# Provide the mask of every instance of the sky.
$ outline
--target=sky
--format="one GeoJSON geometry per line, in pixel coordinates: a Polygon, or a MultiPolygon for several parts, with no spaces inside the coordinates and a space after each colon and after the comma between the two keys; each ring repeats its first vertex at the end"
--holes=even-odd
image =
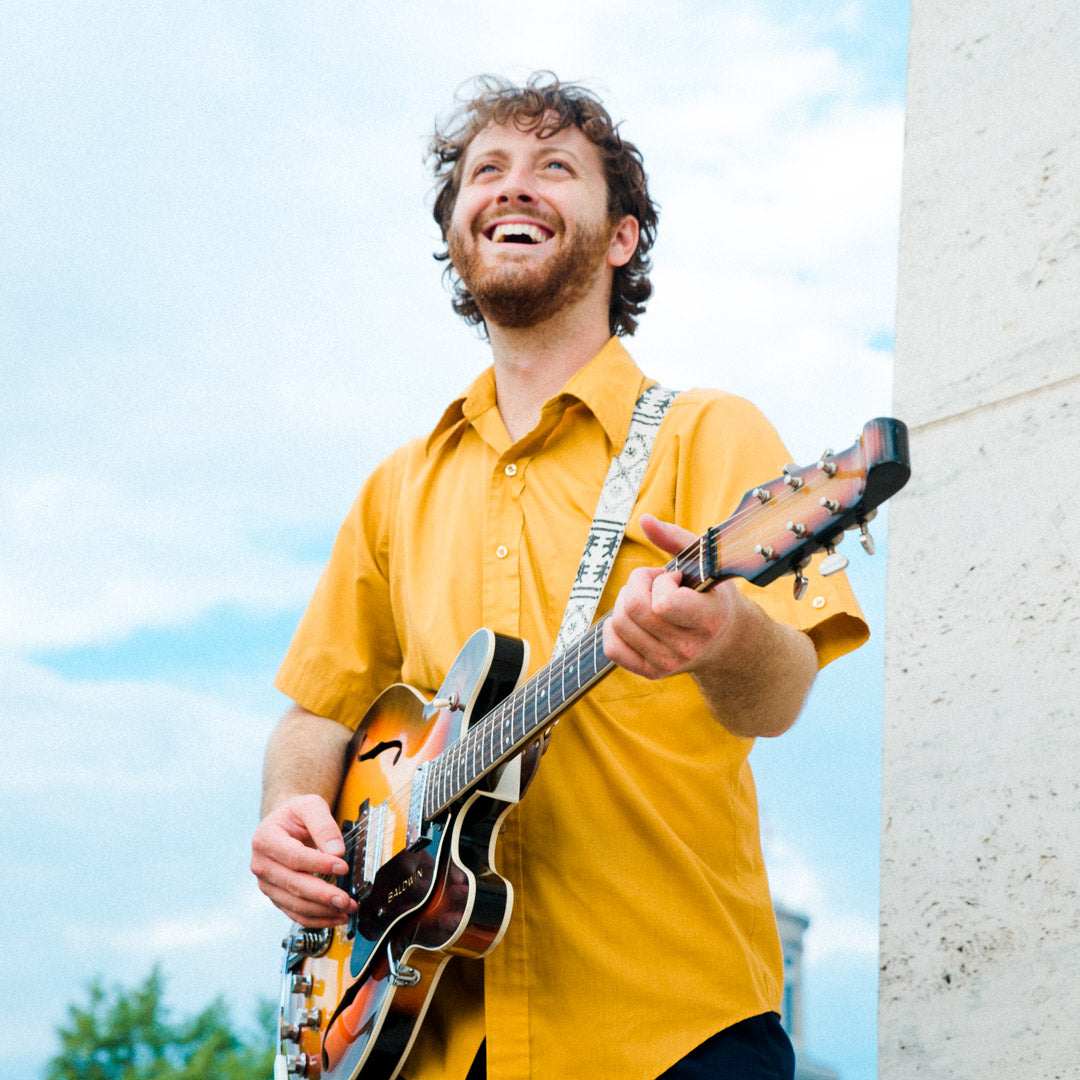
{"type": "MultiPolygon", "coordinates": [[[[0,966],[8,985],[33,984],[32,1001],[10,994],[0,1013],[22,1035],[4,1067],[9,1080],[38,1080],[69,1001],[82,1000],[90,979],[131,987],[160,963],[172,1012],[188,1016],[220,993],[245,1025],[258,998],[276,998],[283,919],[259,894],[247,868],[265,741],[287,703],[270,683],[360,481],[395,444],[431,429],[445,405],[489,361],[485,344],[452,314],[438,263],[425,144],[465,79],[488,71],[518,79],[541,67],[591,86],[643,153],[661,216],[650,305],[629,348],[643,369],[671,387],[716,386],[754,399],[780,430],[799,465],[854,442],[865,420],[890,412],[907,16],[906,3],[650,0],[550,2],[541,10],[445,0],[404,4],[7,0],[0,10],[0,804],[0,897],[8,922],[0,966]]],[[[887,513],[880,515],[873,560],[849,541],[850,574],[872,628],[871,644],[825,670],[796,729],[753,750],[775,898],[808,916],[805,1020],[808,1052],[852,1080],[876,1076],[877,881],[887,513]]]]}

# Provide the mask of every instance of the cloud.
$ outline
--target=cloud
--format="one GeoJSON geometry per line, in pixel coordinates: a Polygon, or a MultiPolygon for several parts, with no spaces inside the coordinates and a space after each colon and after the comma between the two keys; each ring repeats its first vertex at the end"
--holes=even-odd
{"type": "MultiPolygon", "coordinates": [[[[408,51],[395,48],[401,16],[389,8],[286,21],[274,32],[240,10],[195,5],[179,28],[152,4],[133,22],[14,6],[22,49],[5,126],[27,153],[7,178],[20,197],[3,220],[20,262],[8,299],[9,397],[2,419],[10,466],[0,482],[0,643],[20,649],[120,640],[140,627],[183,624],[224,603],[269,611],[299,607],[313,584],[315,567],[295,557],[295,537],[321,531],[323,549],[366,470],[403,435],[423,433],[486,357],[482,345],[454,320],[429,255],[436,243],[420,161],[425,134],[460,79],[477,70],[527,70],[535,61],[597,84],[644,150],[664,207],[654,299],[634,348],[643,364],[674,385],[722,385],[757,399],[795,444],[842,438],[886,404],[890,364],[866,344],[891,323],[900,112],[869,99],[860,73],[830,43],[738,6],[671,2],[633,5],[615,27],[600,6],[574,10],[561,41],[540,59],[505,10],[491,3],[469,6],[467,24],[486,28],[448,52],[446,34],[462,25],[463,5],[430,4],[410,28],[408,51]],[[638,27],[655,27],[643,51],[638,27]]],[[[822,14],[821,32],[849,17],[840,8],[822,14]]]]}
{"type": "Polygon", "coordinates": [[[211,903],[170,916],[155,917],[130,925],[118,926],[112,921],[72,923],[63,928],[62,935],[68,946],[82,951],[89,947],[107,950],[122,962],[138,970],[148,970],[158,960],[171,969],[192,963],[192,956],[234,951],[243,942],[250,948],[257,942],[258,951],[271,950],[277,933],[271,924],[284,924],[284,917],[275,913],[252,881],[244,887],[233,887],[223,898],[215,894],[211,903]]]}
{"type": "MultiPolygon", "coordinates": [[[[854,438],[862,421],[889,408],[890,356],[880,345],[892,324],[902,123],[896,76],[861,49],[871,8],[849,3],[788,10],[708,0],[626,0],[614,21],[607,5],[557,0],[544,17],[559,33],[536,35],[534,15],[486,0],[274,9],[273,18],[243,5],[193,0],[182,12],[155,0],[110,15],[100,5],[9,0],[0,11],[0,36],[9,44],[0,71],[0,232],[0,458],[0,809],[11,822],[0,893],[11,912],[60,911],[59,951],[17,934],[5,954],[15,970],[32,970],[41,1001],[24,1043],[46,1055],[65,1005],[94,974],[130,986],[164,958],[171,1003],[186,1013],[223,991],[243,1010],[254,995],[275,996],[282,919],[258,893],[246,871],[263,744],[275,717],[250,694],[248,669],[218,679],[197,666],[184,677],[219,693],[124,677],[104,664],[95,678],[66,679],[24,657],[52,649],[140,641],[140,630],[209,625],[222,607],[260,616],[299,610],[310,593],[334,532],[363,476],[393,444],[432,427],[447,400],[489,361],[486,347],[454,318],[430,254],[438,244],[422,162],[425,139],[461,81],[481,70],[520,76],[543,66],[596,87],[644,153],[662,211],[653,300],[632,349],[644,368],[673,386],[719,385],[755,399],[784,433],[797,461],[854,438]]],[[[827,892],[815,852],[796,853],[774,839],[768,851],[777,897],[811,915],[808,957],[852,957],[875,971],[876,926],[827,892]]]]}
{"type": "Polygon", "coordinates": [[[43,1005],[32,1020],[35,1054],[47,1054],[67,1006],[95,976],[130,988],[161,961],[169,978],[171,1000],[191,1012],[222,992],[245,1013],[256,996],[274,997],[283,919],[258,892],[247,868],[251,830],[256,820],[262,750],[274,718],[208,693],[185,691],[163,683],[63,679],[26,661],[0,657],[0,814],[13,825],[4,840],[0,903],[26,926],[35,925],[33,913],[50,912],[52,932],[63,947],[42,951],[39,933],[13,934],[4,948],[11,970],[33,970],[43,1005]]]}
{"type": "Polygon", "coordinates": [[[0,687],[3,691],[4,754],[0,758],[0,798],[14,806],[32,799],[49,808],[41,823],[52,817],[64,818],[67,835],[86,829],[86,843],[105,843],[111,820],[145,809],[148,795],[161,799],[157,822],[162,826],[173,816],[189,819],[200,801],[221,804],[223,789],[256,788],[263,746],[274,717],[206,693],[182,689],[166,683],[116,680],[67,680],[38,665],[0,653],[0,687]],[[62,802],[49,804],[45,797],[62,793],[62,802]],[[178,815],[177,799],[191,804],[178,815]],[[68,820],[72,807],[79,807],[78,817],[68,820]]]}
{"type": "Polygon", "coordinates": [[[820,875],[803,850],[797,849],[780,837],[772,836],[763,841],[771,888],[775,902],[810,919],[805,939],[805,955],[808,965],[821,965],[841,957],[855,958],[871,961],[876,965],[879,945],[879,933],[877,923],[856,912],[846,910],[843,902],[827,894],[820,875]]]}

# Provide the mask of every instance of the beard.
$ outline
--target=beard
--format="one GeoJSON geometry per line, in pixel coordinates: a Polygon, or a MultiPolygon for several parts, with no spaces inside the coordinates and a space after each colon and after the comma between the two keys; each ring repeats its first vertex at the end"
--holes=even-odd
{"type": "Polygon", "coordinates": [[[501,327],[517,329],[529,328],[544,322],[586,295],[603,269],[612,234],[611,224],[605,222],[599,226],[582,226],[574,230],[558,253],[540,265],[532,265],[532,259],[500,261],[498,265],[485,265],[478,247],[479,237],[463,237],[460,231],[451,229],[447,236],[448,252],[454,269],[485,321],[501,327]]]}

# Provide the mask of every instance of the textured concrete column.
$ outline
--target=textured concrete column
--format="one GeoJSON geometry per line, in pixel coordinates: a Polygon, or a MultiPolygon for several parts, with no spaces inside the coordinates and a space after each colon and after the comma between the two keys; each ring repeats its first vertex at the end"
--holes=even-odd
{"type": "Polygon", "coordinates": [[[911,426],[915,477],[891,508],[883,788],[882,945],[879,1027],[880,1077],[1035,1078],[1080,1077],[1080,506],[1080,3],[1071,0],[913,0],[898,313],[895,412],[911,426]]]}

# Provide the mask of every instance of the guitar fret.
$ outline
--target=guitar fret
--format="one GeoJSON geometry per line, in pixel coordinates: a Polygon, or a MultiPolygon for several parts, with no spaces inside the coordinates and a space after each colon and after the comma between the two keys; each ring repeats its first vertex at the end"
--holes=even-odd
{"type": "Polygon", "coordinates": [[[472,744],[472,740],[466,740],[462,739],[456,744],[458,749],[457,760],[457,789],[462,789],[466,786],[470,775],[470,756],[469,751],[474,749],[472,744]]]}
{"type": "Polygon", "coordinates": [[[552,669],[550,664],[542,670],[536,686],[533,707],[533,715],[550,713],[552,669]]]}
{"type": "Polygon", "coordinates": [[[543,711],[544,705],[548,699],[548,690],[547,685],[550,678],[550,671],[546,666],[532,685],[530,701],[528,687],[523,700],[523,707],[521,729],[517,734],[518,741],[524,738],[536,725],[536,717],[543,711]]]}

